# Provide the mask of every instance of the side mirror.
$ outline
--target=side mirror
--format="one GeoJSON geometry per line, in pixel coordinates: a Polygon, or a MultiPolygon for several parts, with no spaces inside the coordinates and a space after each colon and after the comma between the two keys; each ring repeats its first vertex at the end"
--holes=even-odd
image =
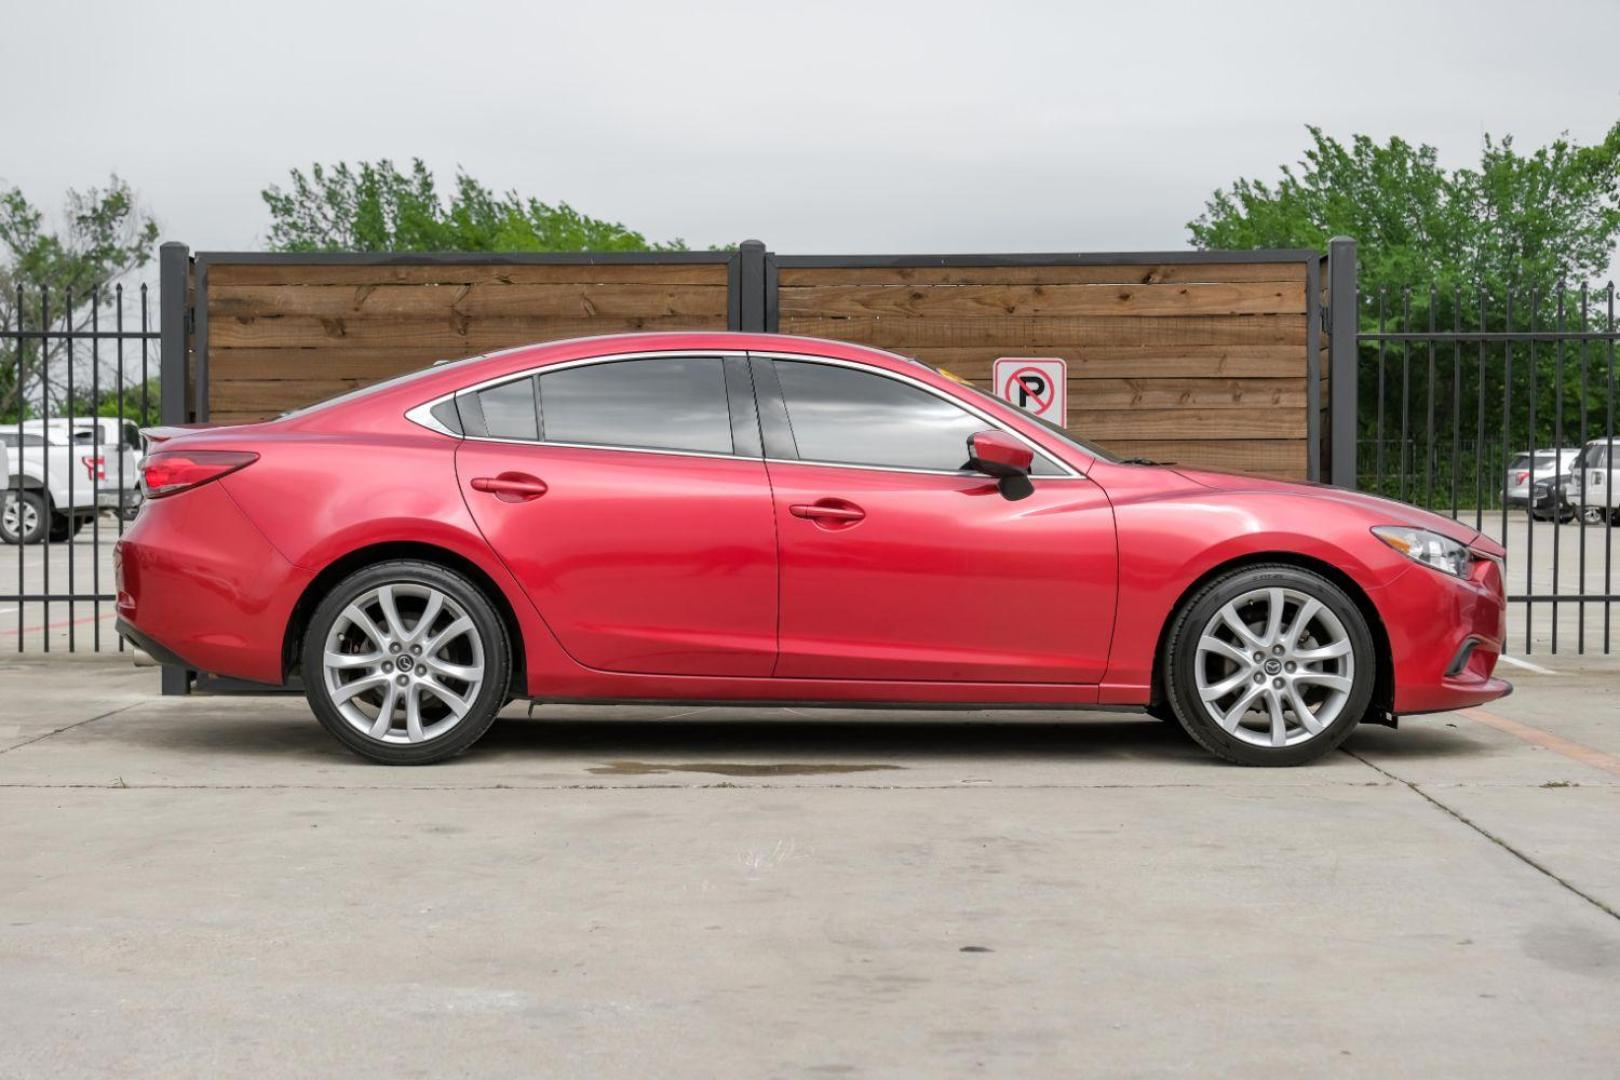
{"type": "Polygon", "coordinates": [[[1029,476],[1033,463],[1033,451],[1020,441],[1001,431],[987,430],[972,434],[967,440],[969,453],[968,468],[997,479],[1001,494],[1012,502],[1028,497],[1034,491],[1029,476]]]}
{"type": "Polygon", "coordinates": [[[1014,475],[1028,475],[1033,465],[1033,452],[1029,447],[1003,432],[995,430],[986,430],[971,435],[968,439],[969,459],[968,468],[999,479],[1014,475]]]}

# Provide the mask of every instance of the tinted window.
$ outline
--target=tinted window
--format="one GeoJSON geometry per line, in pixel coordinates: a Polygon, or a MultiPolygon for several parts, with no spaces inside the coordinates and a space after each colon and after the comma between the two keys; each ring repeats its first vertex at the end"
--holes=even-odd
{"type": "Polygon", "coordinates": [[[548,441],[624,447],[696,451],[729,454],[734,452],[723,363],[720,357],[673,357],[609,362],[560,370],[539,376],[543,437],[548,441]]]}
{"type": "Polygon", "coordinates": [[[534,390],[534,379],[529,377],[487,388],[474,395],[482,415],[483,433],[493,437],[534,440],[539,438],[539,423],[534,390]]]}
{"type": "Polygon", "coordinates": [[[890,378],[839,366],[779,360],[776,367],[799,455],[802,460],[948,471],[961,469],[968,459],[967,438],[974,433],[990,429],[993,425],[934,394],[890,378]]]}
{"type": "MultiPolygon", "coordinates": [[[[42,436],[25,433],[21,436],[21,446],[37,446],[44,445],[44,440],[42,436]]],[[[15,447],[19,446],[18,433],[14,432],[0,432],[0,442],[9,447],[15,447]]]]}

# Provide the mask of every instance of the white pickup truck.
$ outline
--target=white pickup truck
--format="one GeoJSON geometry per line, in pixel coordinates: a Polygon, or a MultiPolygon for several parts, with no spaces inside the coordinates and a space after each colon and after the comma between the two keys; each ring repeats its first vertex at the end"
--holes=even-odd
{"type": "Polygon", "coordinates": [[[4,477],[3,500],[0,504],[0,540],[11,545],[66,539],[85,526],[101,510],[110,510],[131,518],[140,503],[137,464],[143,453],[143,444],[136,423],[111,417],[84,417],[0,423],[0,444],[7,452],[10,464],[0,475],[4,477]]]}

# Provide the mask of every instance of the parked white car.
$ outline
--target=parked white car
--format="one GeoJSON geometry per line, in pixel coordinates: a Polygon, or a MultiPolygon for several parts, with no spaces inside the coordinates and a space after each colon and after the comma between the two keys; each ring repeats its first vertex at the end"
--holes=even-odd
{"type": "Polygon", "coordinates": [[[0,446],[8,451],[3,500],[0,504],[0,541],[13,544],[65,539],[84,527],[99,510],[111,510],[131,518],[140,503],[137,464],[143,453],[143,443],[135,422],[109,417],[81,417],[0,424],[0,446]]]}
{"type": "Polygon", "coordinates": [[[1550,448],[1521,452],[1514,457],[1507,470],[1505,493],[1505,504],[1511,508],[1526,508],[1538,519],[1550,519],[1552,512],[1552,494],[1554,486],[1573,474],[1576,460],[1582,452],[1579,448],[1550,448]]]}
{"type": "Polygon", "coordinates": [[[1561,482],[1563,502],[1570,516],[1579,515],[1589,522],[1620,521],[1620,498],[1616,492],[1616,481],[1620,474],[1620,438],[1602,438],[1589,441],[1581,451],[1570,477],[1561,482]]]}

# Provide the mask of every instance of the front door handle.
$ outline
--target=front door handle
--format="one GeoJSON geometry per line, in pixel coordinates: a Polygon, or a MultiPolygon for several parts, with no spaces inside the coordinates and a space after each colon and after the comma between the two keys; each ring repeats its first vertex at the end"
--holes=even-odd
{"type": "Polygon", "coordinates": [[[512,503],[530,501],[546,494],[549,488],[542,480],[529,474],[514,472],[504,472],[495,477],[478,477],[471,480],[471,487],[476,491],[493,494],[502,501],[512,503]]]}
{"type": "Polygon", "coordinates": [[[865,513],[859,506],[842,499],[823,499],[811,504],[794,504],[789,507],[790,513],[794,516],[811,520],[815,523],[833,527],[854,525],[864,519],[865,513]]]}

